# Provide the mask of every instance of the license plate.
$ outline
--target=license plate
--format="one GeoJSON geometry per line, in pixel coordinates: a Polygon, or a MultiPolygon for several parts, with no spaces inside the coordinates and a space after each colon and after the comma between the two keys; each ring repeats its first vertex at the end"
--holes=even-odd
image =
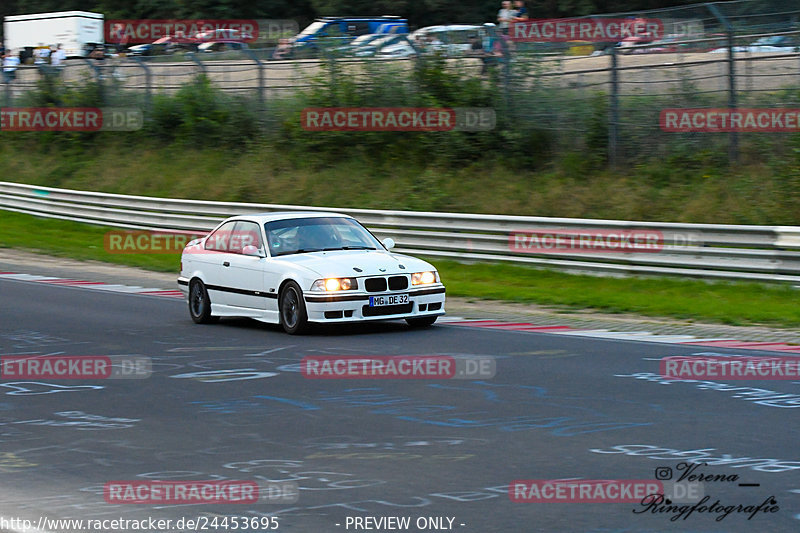
{"type": "Polygon", "coordinates": [[[409,303],[409,294],[399,294],[397,295],[371,296],[369,300],[369,307],[377,307],[384,306],[405,304],[409,303]]]}

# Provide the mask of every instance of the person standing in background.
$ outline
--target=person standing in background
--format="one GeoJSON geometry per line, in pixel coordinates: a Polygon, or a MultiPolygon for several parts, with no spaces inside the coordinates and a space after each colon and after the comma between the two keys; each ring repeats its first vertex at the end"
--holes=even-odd
{"type": "Polygon", "coordinates": [[[60,76],[66,59],[66,52],[62,48],[60,42],[50,56],[51,62],[51,74],[56,76],[60,76]]]}
{"type": "Polygon", "coordinates": [[[61,67],[66,59],[66,53],[63,49],[60,43],[56,47],[56,49],[52,52],[51,57],[51,65],[54,67],[61,67]]]}
{"type": "Polygon", "coordinates": [[[17,68],[20,64],[20,60],[19,57],[11,53],[9,50],[3,57],[3,77],[4,83],[10,83],[16,79],[16,72],[17,68]]]}
{"type": "Polygon", "coordinates": [[[509,34],[509,26],[512,21],[512,17],[515,16],[516,12],[511,6],[511,0],[505,0],[501,2],[501,8],[498,13],[498,26],[503,34],[509,34]]]}
{"type": "Polygon", "coordinates": [[[529,18],[529,14],[524,0],[515,0],[515,4],[516,12],[512,18],[512,22],[516,22],[527,21],[529,18]]]}
{"type": "Polygon", "coordinates": [[[50,51],[49,47],[45,47],[41,42],[38,47],[33,51],[34,63],[36,65],[43,65],[48,63],[49,59],[50,51]]]}

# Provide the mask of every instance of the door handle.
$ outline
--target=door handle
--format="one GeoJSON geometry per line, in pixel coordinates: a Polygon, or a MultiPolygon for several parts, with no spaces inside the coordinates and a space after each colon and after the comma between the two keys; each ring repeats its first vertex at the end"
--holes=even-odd
{"type": "Polygon", "coordinates": [[[224,267],[228,267],[230,266],[230,262],[229,261],[225,261],[224,263],[223,261],[223,265],[224,267]]]}

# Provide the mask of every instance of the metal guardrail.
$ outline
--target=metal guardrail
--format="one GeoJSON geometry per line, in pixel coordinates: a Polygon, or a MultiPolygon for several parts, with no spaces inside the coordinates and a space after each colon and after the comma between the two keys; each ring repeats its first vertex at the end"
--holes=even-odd
{"type": "Polygon", "coordinates": [[[564,271],[613,275],[651,275],[800,283],[800,226],[784,226],[692,224],[542,217],[309,207],[285,205],[202,201],[100,193],[0,182],[0,209],[47,217],[128,229],[208,231],[228,216],[279,211],[333,211],[350,215],[361,221],[380,238],[391,236],[397,243],[397,252],[470,261],[514,262],[564,271]],[[629,252],[550,252],[534,253],[514,240],[515,233],[545,230],[579,230],[587,232],[617,231],[621,230],[659,232],[663,237],[663,246],[655,253],[629,252]]]}

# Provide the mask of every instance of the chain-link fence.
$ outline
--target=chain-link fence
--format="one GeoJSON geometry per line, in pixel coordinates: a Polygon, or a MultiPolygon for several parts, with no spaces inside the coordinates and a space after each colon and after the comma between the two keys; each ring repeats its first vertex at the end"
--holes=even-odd
{"type": "MultiPolygon", "coordinates": [[[[100,83],[104,105],[142,105],[146,110],[156,93],[172,93],[202,73],[217,87],[229,93],[248,95],[264,110],[286,96],[305,91],[321,80],[333,85],[340,75],[364,87],[386,82],[386,76],[374,76],[374,72],[394,72],[397,84],[413,83],[408,75],[431,52],[446,56],[446,68],[463,76],[498,84],[503,98],[495,104],[507,114],[509,128],[520,121],[552,134],[556,149],[570,150],[607,160],[610,165],[634,161],[643,155],[664,157],[689,151],[725,152],[733,162],[742,156],[742,136],[757,140],[766,133],[666,132],[659,118],[665,108],[800,108],[800,5],[779,0],[742,0],[649,11],[600,15],[580,20],[637,19],[657,20],[662,25],[661,35],[608,42],[521,42],[502,36],[493,25],[478,25],[437,35],[446,42],[437,44],[400,36],[382,50],[375,47],[364,58],[347,46],[318,51],[317,58],[276,60],[275,49],[245,50],[211,53],[187,53],[179,56],[107,58],[101,61],[72,59],[57,70],[51,67],[21,66],[14,80],[3,84],[3,105],[16,105],[42,79],[53,75],[70,84],[92,79],[100,83]]],[[[395,100],[385,105],[403,105],[395,100]]]]}

